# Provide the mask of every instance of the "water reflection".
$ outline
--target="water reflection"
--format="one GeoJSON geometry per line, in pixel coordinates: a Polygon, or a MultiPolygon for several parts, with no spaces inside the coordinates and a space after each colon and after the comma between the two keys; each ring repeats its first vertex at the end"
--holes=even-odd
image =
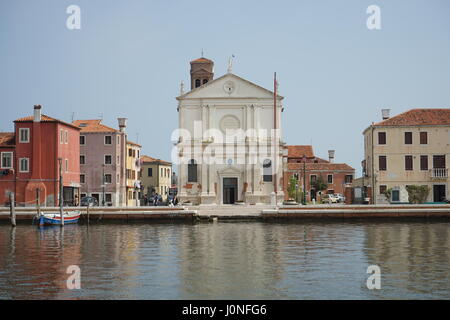
{"type": "Polygon", "coordinates": [[[221,223],[193,224],[97,224],[39,229],[25,224],[12,229],[9,225],[0,225],[0,299],[245,299],[363,299],[404,298],[450,298],[449,261],[449,223],[406,222],[324,223],[221,223]],[[382,271],[382,291],[372,291],[365,287],[367,265],[378,264],[382,271]],[[81,290],[66,289],[67,269],[71,264],[81,267],[81,290]]]}

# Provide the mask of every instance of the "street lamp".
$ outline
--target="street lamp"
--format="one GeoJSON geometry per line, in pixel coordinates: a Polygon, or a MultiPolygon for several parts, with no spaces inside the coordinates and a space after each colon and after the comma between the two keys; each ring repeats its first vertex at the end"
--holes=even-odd
{"type": "Polygon", "coordinates": [[[303,183],[303,205],[306,205],[306,157],[307,156],[303,155],[303,178],[304,176],[303,183]]]}

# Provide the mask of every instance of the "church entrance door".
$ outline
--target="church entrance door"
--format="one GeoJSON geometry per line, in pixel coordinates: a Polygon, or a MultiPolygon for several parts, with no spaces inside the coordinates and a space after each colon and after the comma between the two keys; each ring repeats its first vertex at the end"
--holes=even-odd
{"type": "Polygon", "coordinates": [[[223,203],[226,204],[233,204],[237,201],[238,179],[236,178],[223,178],[223,203]]]}

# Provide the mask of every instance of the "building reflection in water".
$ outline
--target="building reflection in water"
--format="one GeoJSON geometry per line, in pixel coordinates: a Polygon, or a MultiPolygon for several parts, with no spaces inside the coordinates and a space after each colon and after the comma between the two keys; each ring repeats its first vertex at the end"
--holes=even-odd
{"type": "Polygon", "coordinates": [[[369,265],[378,265],[381,269],[382,290],[372,292],[374,296],[386,298],[404,298],[415,299],[432,298],[437,296],[450,298],[450,285],[449,281],[450,267],[450,223],[443,221],[426,222],[422,221],[405,222],[380,222],[365,226],[366,239],[364,249],[369,265]]]}

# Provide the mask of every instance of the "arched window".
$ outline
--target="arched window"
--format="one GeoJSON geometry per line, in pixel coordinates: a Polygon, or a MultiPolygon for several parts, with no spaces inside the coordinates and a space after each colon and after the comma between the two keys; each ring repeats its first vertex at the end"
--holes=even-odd
{"type": "Polygon", "coordinates": [[[191,159],[188,164],[188,182],[197,182],[197,164],[195,160],[193,159],[191,159]]]}
{"type": "Polygon", "coordinates": [[[208,79],[203,79],[203,84],[206,84],[208,81],[208,79]]]}
{"type": "Polygon", "coordinates": [[[266,182],[272,182],[272,163],[270,159],[265,159],[263,163],[263,181],[266,182]]]}
{"type": "Polygon", "coordinates": [[[201,82],[200,79],[196,79],[195,82],[195,88],[196,88],[201,86],[201,82]]]}

